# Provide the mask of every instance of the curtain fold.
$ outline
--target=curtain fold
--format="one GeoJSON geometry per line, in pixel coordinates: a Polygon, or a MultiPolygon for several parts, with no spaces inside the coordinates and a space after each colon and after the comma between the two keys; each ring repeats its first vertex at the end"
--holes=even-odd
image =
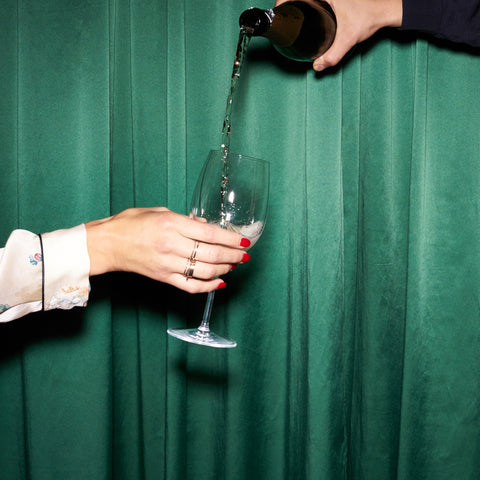
{"type": "MultiPolygon", "coordinates": [[[[131,274],[114,273],[94,279],[88,308],[34,315],[0,326],[0,466],[4,480],[32,479],[293,479],[352,480],[476,479],[479,470],[480,260],[479,246],[480,57],[459,48],[385,31],[358,47],[341,66],[321,75],[280,57],[263,38],[252,39],[233,111],[232,150],[271,161],[270,212],[265,233],[251,252],[252,260],[228,276],[228,288],[216,295],[212,321],[214,329],[238,340],[238,348],[226,351],[188,345],[166,335],[167,327],[199,324],[205,300],[131,274]]],[[[252,4],[244,1],[157,0],[61,1],[5,0],[0,6],[0,159],[2,171],[0,238],[4,241],[15,227],[44,232],[115,214],[126,208],[161,205],[186,214],[197,176],[210,149],[220,147],[222,125],[238,33],[238,15],[252,4]]],[[[270,9],[271,4],[263,0],[254,6],[270,9]]]]}

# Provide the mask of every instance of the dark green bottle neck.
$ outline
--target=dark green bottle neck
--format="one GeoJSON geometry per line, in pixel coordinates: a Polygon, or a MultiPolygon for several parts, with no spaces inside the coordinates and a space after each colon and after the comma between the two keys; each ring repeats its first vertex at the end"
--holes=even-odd
{"type": "Polygon", "coordinates": [[[250,36],[262,36],[266,34],[270,28],[275,15],[273,9],[264,10],[253,7],[246,10],[240,15],[239,22],[241,28],[250,36]]]}

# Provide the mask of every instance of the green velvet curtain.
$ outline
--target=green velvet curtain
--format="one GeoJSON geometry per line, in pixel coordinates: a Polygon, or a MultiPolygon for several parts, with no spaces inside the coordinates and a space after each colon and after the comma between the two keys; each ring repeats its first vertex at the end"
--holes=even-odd
{"type": "MultiPolygon", "coordinates": [[[[118,273],[94,279],[88,308],[31,315],[0,327],[0,476],[2,480],[175,479],[476,480],[480,470],[480,56],[468,51],[387,31],[357,49],[342,66],[318,77],[307,65],[285,62],[262,38],[252,41],[234,109],[231,149],[271,161],[271,199],[267,229],[252,253],[252,261],[232,272],[228,287],[216,296],[213,328],[238,340],[238,348],[226,351],[188,345],[167,336],[166,327],[198,324],[205,299],[132,275],[118,273]]],[[[248,0],[2,0],[0,7],[0,89],[1,243],[15,227],[42,233],[110,215],[129,207],[162,205],[185,214],[198,172],[209,150],[218,147],[238,31],[237,16],[252,3],[248,0]]],[[[269,8],[274,1],[259,0],[254,6],[269,8]]]]}

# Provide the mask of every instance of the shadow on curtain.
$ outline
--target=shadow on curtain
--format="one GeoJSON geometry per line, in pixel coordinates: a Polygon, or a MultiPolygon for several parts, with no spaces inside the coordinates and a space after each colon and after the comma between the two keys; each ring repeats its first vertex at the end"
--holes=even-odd
{"type": "MultiPolygon", "coordinates": [[[[34,315],[0,326],[0,463],[3,479],[238,479],[407,480],[476,479],[479,471],[480,361],[479,289],[480,131],[480,58],[475,54],[386,32],[358,48],[342,67],[318,77],[306,65],[293,65],[279,58],[261,38],[254,41],[243,74],[233,120],[232,150],[270,160],[272,168],[270,213],[265,234],[252,252],[252,262],[235,270],[225,291],[216,297],[214,328],[238,340],[239,347],[227,352],[186,345],[166,336],[167,327],[198,323],[204,300],[132,275],[115,274],[93,279],[91,299],[87,309],[34,315]]],[[[246,1],[60,1],[4,0],[0,7],[0,122],[2,242],[15,227],[44,232],[107,216],[133,206],[163,205],[184,213],[197,175],[209,150],[218,146],[238,29],[237,16],[251,4],[246,1]]],[[[272,6],[263,0],[256,7],[272,6]]]]}

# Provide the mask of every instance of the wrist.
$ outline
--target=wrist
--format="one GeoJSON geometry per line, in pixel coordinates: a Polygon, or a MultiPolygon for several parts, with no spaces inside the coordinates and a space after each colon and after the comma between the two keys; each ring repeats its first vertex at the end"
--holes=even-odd
{"type": "Polygon", "coordinates": [[[403,11],[403,4],[402,0],[389,0],[379,1],[377,0],[376,2],[378,14],[378,18],[382,18],[382,24],[379,28],[386,27],[400,27],[402,23],[403,11]]]}
{"type": "Polygon", "coordinates": [[[114,242],[107,229],[109,218],[104,219],[92,221],[85,224],[87,235],[87,247],[90,260],[90,276],[100,275],[115,270],[114,259],[114,242]]]}

